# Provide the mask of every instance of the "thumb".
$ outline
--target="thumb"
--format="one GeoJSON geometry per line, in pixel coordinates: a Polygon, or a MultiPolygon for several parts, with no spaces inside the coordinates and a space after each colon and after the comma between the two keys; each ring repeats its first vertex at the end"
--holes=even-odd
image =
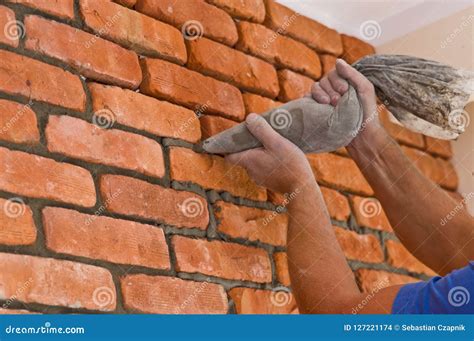
{"type": "Polygon", "coordinates": [[[274,130],[268,122],[264,118],[259,115],[252,113],[247,116],[246,121],[246,125],[251,134],[261,142],[265,148],[270,150],[275,148],[278,144],[278,140],[282,138],[280,134],[274,130]]]}
{"type": "Polygon", "coordinates": [[[336,70],[339,76],[347,80],[356,90],[359,96],[359,99],[365,104],[370,104],[366,102],[370,99],[372,102],[374,99],[375,93],[373,84],[363,75],[358,71],[342,59],[337,59],[336,64],[336,70]]]}

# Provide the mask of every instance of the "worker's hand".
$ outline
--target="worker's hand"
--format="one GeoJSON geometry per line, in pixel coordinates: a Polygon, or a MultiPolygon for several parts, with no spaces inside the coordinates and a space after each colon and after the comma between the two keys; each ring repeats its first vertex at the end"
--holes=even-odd
{"type": "Polygon", "coordinates": [[[339,100],[348,90],[349,83],[355,88],[363,108],[364,116],[361,130],[348,147],[356,147],[363,140],[369,141],[381,127],[378,116],[377,105],[374,87],[369,80],[354,68],[341,59],[337,59],[336,68],[331,71],[318,82],[314,83],[311,93],[312,96],[318,103],[336,105],[339,100]]]}
{"type": "Polygon", "coordinates": [[[295,191],[303,186],[308,182],[313,183],[315,182],[311,168],[304,154],[298,147],[275,131],[267,121],[257,114],[251,114],[247,116],[246,123],[249,130],[263,145],[263,147],[232,154],[226,156],[226,160],[234,164],[239,165],[244,167],[255,182],[260,185],[279,193],[290,193],[295,191]]]}

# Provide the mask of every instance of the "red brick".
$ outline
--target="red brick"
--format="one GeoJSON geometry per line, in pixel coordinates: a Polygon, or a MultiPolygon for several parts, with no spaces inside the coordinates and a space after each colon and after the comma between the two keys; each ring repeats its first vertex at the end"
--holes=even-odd
{"type": "Polygon", "coordinates": [[[258,95],[247,93],[245,93],[241,96],[243,97],[246,113],[246,114],[255,113],[263,113],[269,110],[277,107],[283,104],[283,103],[264,97],[258,95]]]}
{"type": "Polygon", "coordinates": [[[240,91],[233,86],[179,66],[162,60],[145,58],[141,61],[144,78],[140,88],[143,93],[183,105],[189,108],[198,110],[202,113],[216,114],[239,121],[243,120],[245,116],[243,101],[240,91]]]}
{"type": "Polygon", "coordinates": [[[67,19],[74,19],[74,0],[56,0],[52,1],[42,0],[7,0],[7,2],[21,4],[51,15],[67,19]]]}
{"type": "Polygon", "coordinates": [[[150,276],[139,274],[137,275],[129,275],[121,279],[121,286],[124,298],[125,307],[129,310],[155,314],[227,314],[228,306],[227,296],[223,287],[219,285],[207,282],[198,282],[169,277],[159,276],[150,276]]]}
{"type": "Polygon", "coordinates": [[[340,190],[363,194],[368,196],[373,195],[373,191],[352,159],[327,153],[321,154],[308,154],[307,157],[310,164],[315,174],[316,180],[324,185],[332,186],[340,190]]]}
{"type": "Polygon", "coordinates": [[[86,96],[82,84],[79,77],[61,69],[38,61],[30,58],[18,55],[8,51],[0,50],[0,90],[13,95],[20,95],[26,98],[81,111],[85,110],[86,96]]]}
{"type": "Polygon", "coordinates": [[[14,197],[7,200],[0,198],[0,244],[9,245],[30,245],[34,243],[37,235],[37,231],[33,219],[33,214],[31,208],[23,203],[19,198],[14,197]]]}
{"type": "Polygon", "coordinates": [[[239,41],[236,46],[239,49],[263,59],[273,64],[279,68],[288,68],[294,71],[302,73],[311,77],[317,79],[321,76],[321,66],[318,54],[303,44],[290,38],[280,35],[262,25],[242,21],[238,23],[239,37],[239,41]]]}
{"type": "Polygon", "coordinates": [[[407,250],[401,243],[391,240],[387,240],[386,244],[388,259],[388,263],[394,267],[399,268],[404,268],[412,272],[425,274],[429,276],[434,276],[437,274],[432,270],[426,266],[422,263],[407,250]]]}
{"type": "Polygon", "coordinates": [[[84,257],[103,260],[114,263],[123,264],[137,265],[161,269],[170,269],[169,253],[163,230],[149,225],[140,224],[135,222],[94,215],[83,214],[69,209],[46,207],[42,212],[46,243],[47,248],[55,252],[84,257]]]}
{"type": "Polygon", "coordinates": [[[406,145],[413,146],[417,148],[424,148],[425,143],[424,140],[423,135],[413,132],[397,123],[391,121],[389,113],[383,105],[378,105],[380,119],[386,131],[398,142],[406,145]]]}
{"type": "Polygon", "coordinates": [[[80,4],[81,13],[87,26],[100,36],[115,42],[128,48],[136,51],[141,54],[146,54],[164,59],[181,64],[186,63],[187,55],[183,37],[180,31],[174,27],[151,18],[136,11],[127,9],[120,5],[108,1],[82,0],[80,4]]]}
{"type": "Polygon", "coordinates": [[[4,6],[0,6],[0,26],[3,30],[0,30],[0,43],[1,43],[15,47],[18,47],[20,37],[24,32],[21,31],[19,24],[16,20],[14,11],[4,6]]]}
{"type": "Polygon", "coordinates": [[[314,83],[312,79],[296,73],[289,70],[278,70],[278,77],[280,85],[280,91],[278,99],[284,102],[286,102],[303,97],[305,95],[311,92],[311,88],[314,83]]]}
{"type": "Polygon", "coordinates": [[[202,139],[206,139],[209,137],[217,134],[238,124],[237,122],[231,120],[216,116],[205,115],[199,118],[201,129],[202,139]]]}
{"type": "Polygon", "coordinates": [[[439,158],[435,158],[425,152],[415,149],[402,146],[402,150],[423,174],[434,182],[447,189],[452,190],[456,190],[458,185],[458,178],[456,172],[450,162],[439,158]]]}
{"type": "Polygon", "coordinates": [[[3,140],[16,143],[22,143],[33,144],[39,142],[39,131],[38,131],[36,114],[31,109],[30,105],[26,104],[27,105],[5,100],[0,99],[0,140],[3,140]]]}
{"type": "Polygon", "coordinates": [[[392,228],[388,219],[380,203],[377,199],[373,198],[364,198],[356,196],[350,196],[350,199],[354,214],[358,225],[371,228],[382,231],[393,232],[392,228]]]}
{"type": "Polygon", "coordinates": [[[328,209],[329,214],[333,219],[341,221],[345,221],[349,218],[350,214],[350,208],[348,200],[345,196],[334,190],[324,187],[320,187],[324,200],[328,209]]]}
{"type": "Polygon", "coordinates": [[[272,277],[272,271],[269,257],[265,250],[233,243],[228,243],[220,241],[209,241],[201,239],[193,239],[175,235],[172,240],[177,262],[176,267],[179,272],[197,273],[233,280],[251,281],[261,283],[267,283],[271,281],[272,277]]]}
{"type": "Polygon", "coordinates": [[[193,39],[196,33],[200,36],[204,35],[206,37],[231,46],[237,42],[238,36],[235,25],[231,17],[224,11],[201,0],[189,0],[185,1],[165,0],[156,1],[152,0],[138,0],[135,7],[138,11],[155,18],[173,25],[181,29],[189,35],[184,38],[193,39]]]}
{"type": "Polygon", "coordinates": [[[100,191],[103,199],[109,203],[107,209],[112,212],[154,220],[181,227],[196,227],[200,229],[206,229],[209,221],[209,213],[205,199],[193,193],[185,191],[178,191],[151,184],[144,181],[127,177],[114,175],[105,175],[101,177],[100,186],[100,191]],[[114,195],[114,193],[120,193],[120,195],[114,195]]]}
{"type": "Polygon", "coordinates": [[[45,131],[48,150],[54,153],[58,153],[90,162],[108,165],[132,170],[156,177],[162,177],[165,173],[165,169],[162,148],[160,144],[151,139],[138,135],[114,129],[104,129],[98,126],[79,119],[67,116],[50,116],[48,124],[45,131]]]}
{"type": "Polygon", "coordinates": [[[262,187],[258,186],[253,182],[244,168],[226,163],[223,157],[205,154],[200,154],[186,148],[176,147],[170,148],[170,172],[172,180],[186,182],[188,181],[196,183],[207,189],[213,189],[219,191],[226,191],[235,196],[243,197],[255,200],[266,201],[266,190],[262,187]]]}
{"type": "Polygon", "coordinates": [[[341,55],[343,51],[341,39],[340,35],[334,30],[318,22],[308,18],[272,0],[267,0],[266,5],[267,16],[266,16],[265,25],[270,27],[277,32],[290,36],[308,45],[320,53],[328,53],[337,56],[341,55]]]}
{"type": "Polygon", "coordinates": [[[370,263],[380,263],[384,261],[384,255],[379,241],[375,235],[367,234],[361,234],[338,227],[335,227],[335,233],[338,241],[347,259],[360,261],[370,263]]]}
{"type": "Polygon", "coordinates": [[[443,140],[425,136],[426,150],[428,153],[448,159],[452,158],[453,154],[451,143],[451,141],[447,140],[443,140]]]}
{"type": "Polygon", "coordinates": [[[116,310],[116,297],[115,288],[110,271],[99,267],[68,261],[24,255],[19,255],[0,253],[0,276],[1,298],[6,300],[13,297],[24,303],[40,303],[40,304],[97,310],[110,311],[116,310]]]}
{"type": "Polygon", "coordinates": [[[290,286],[290,277],[288,267],[288,258],[286,253],[284,252],[277,252],[273,254],[273,258],[275,263],[276,271],[277,281],[285,286],[290,286]]]}
{"type": "Polygon", "coordinates": [[[363,292],[369,292],[390,286],[399,285],[416,282],[420,280],[409,276],[392,273],[386,271],[382,271],[369,269],[360,269],[356,271],[356,277],[363,292]]]}
{"type": "Polygon", "coordinates": [[[352,64],[363,57],[367,55],[375,54],[375,50],[373,46],[355,37],[343,34],[341,34],[343,49],[343,53],[342,57],[347,63],[352,64]]]}
{"type": "Polygon", "coordinates": [[[25,18],[27,36],[25,47],[30,50],[55,58],[67,64],[86,77],[100,81],[134,89],[141,83],[142,77],[137,55],[115,44],[93,35],[64,24],[44,19],[37,16],[30,15],[25,18]]]}
{"type": "Polygon", "coordinates": [[[154,134],[158,136],[178,138],[193,143],[199,141],[201,136],[199,121],[195,113],[188,109],[164,101],[160,101],[155,99],[133,91],[95,83],[89,83],[88,86],[92,96],[92,110],[97,113],[109,114],[115,122],[154,134]]]}
{"type": "Polygon", "coordinates": [[[328,74],[331,70],[335,69],[336,61],[337,58],[335,56],[328,54],[321,54],[323,55],[319,55],[320,61],[321,59],[322,69],[322,74],[323,76],[328,74]]]}
{"type": "Polygon", "coordinates": [[[189,56],[187,65],[188,67],[204,74],[232,84],[244,90],[256,93],[273,98],[277,96],[279,92],[279,87],[277,75],[275,68],[270,64],[262,60],[221,44],[205,38],[201,38],[193,41],[187,41],[189,56]],[[214,55],[215,57],[210,56],[210,50],[214,55]]]}
{"type": "Polygon", "coordinates": [[[254,22],[261,23],[265,18],[265,7],[264,0],[207,0],[207,2],[216,6],[222,9],[235,18],[254,22]]]}
{"type": "Polygon", "coordinates": [[[6,191],[32,197],[49,199],[88,207],[94,206],[96,201],[96,192],[91,174],[85,169],[70,164],[53,161],[54,160],[23,152],[17,151],[13,151],[0,147],[0,189],[6,191]]]}
{"type": "Polygon", "coordinates": [[[238,287],[230,290],[229,294],[235,304],[237,313],[240,314],[291,314],[296,308],[296,302],[292,294],[286,289],[265,290],[238,287]]]}
{"type": "Polygon", "coordinates": [[[136,4],[137,0],[113,0],[117,3],[127,7],[131,8],[136,4]]]}
{"type": "Polygon", "coordinates": [[[278,246],[286,246],[288,221],[288,216],[285,214],[279,214],[275,211],[271,211],[248,207],[235,205],[230,203],[219,201],[216,205],[215,215],[219,222],[217,230],[235,238],[243,238],[252,241],[257,241],[278,246]]]}

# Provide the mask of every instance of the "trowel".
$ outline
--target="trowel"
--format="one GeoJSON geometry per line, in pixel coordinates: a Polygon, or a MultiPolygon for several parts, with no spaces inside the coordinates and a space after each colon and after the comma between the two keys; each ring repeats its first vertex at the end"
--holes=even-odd
{"type": "MultiPolygon", "coordinates": [[[[463,110],[474,90],[474,72],[460,70],[434,61],[403,55],[372,55],[363,58],[351,65],[364,75],[374,86],[377,96],[402,125],[413,131],[429,136],[441,139],[455,139],[463,132],[468,120],[467,113],[463,110]]],[[[277,108],[265,112],[261,115],[275,130],[298,146],[304,153],[318,153],[334,151],[349,144],[363,126],[363,111],[354,87],[349,86],[349,90],[343,95],[336,106],[321,104],[308,97],[291,101],[277,108]]],[[[207,153],[225,154],[238,152],[263,146],[251,133],[243,122],[203,141],[202,146],[207,153]]]]}

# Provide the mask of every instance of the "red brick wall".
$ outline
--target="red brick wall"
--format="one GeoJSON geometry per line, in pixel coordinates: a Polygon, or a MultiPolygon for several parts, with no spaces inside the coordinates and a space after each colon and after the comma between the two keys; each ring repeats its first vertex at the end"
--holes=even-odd
{"type": "MultiPolygon", "coordinates": [[[[260,112],[307,93],[313,81],[331,68],[337,55],[351,62],[374,50],[371,46],[323,26],[274,3],[257,0],[168,0],[72,1],[9,0],[0,5],[0,227],[0,311],[57,313],[68,312],[229,313],[288,313],[297,311],[291,293],[285,253],[287,218],[275,204],[283,198],[254,184],[243,169],[229,166],[221,157],[201,154],[194,146],[201,139],[242,121],[249,112],[260,112]]],[[[419,264],[395,239],[392,229],[365,179],[343,149],[336,153],[308,156],[327,202],[336,234],[363,290],[425,278],[433,272],[419,264]]],[[[451,153],[449,143],[429,139],[388,122],[384,117],[385,126],[424,173],[448,191],[456,190],[457,179],[449,160],[451,153]]]]}

